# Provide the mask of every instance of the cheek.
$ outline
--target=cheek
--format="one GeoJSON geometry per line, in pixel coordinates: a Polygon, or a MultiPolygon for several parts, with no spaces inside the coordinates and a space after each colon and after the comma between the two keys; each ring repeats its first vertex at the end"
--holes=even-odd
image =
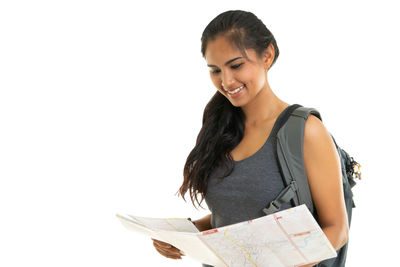
{"type": "Polygon", "coordinates": [[[241,82],[248,84],[250,84],[254,83],[255,74],[254,69],[248,66],[245,68],[238,72],[236,76],[236,79],[241,82]]]}
{"type": "Polygon", "coordinates": [[[210,77],[212,82],[217,90],[223,95],[227,94],[226,93],[226,92],[222,90],[221,82],[221,78],[220,80],[219,78],[214,76],[215,75],[210,74],[210,77]]]}
{"type": "Polygon", "coordinates": [[[210,78],[215,87],[219,88],[221,87],[221,83],[220,79],[216,77],[212,74],[210,72],[210,78]]]}
{"type": "Polygon", "coordinates": [[[263,86],[265,82],[265,76],[264,74],[259,72],[260,71],[253,70],[245,73],[244,72],[243,78],[243,82],[248,84],[253,87],[258,88],[263,86]]]}

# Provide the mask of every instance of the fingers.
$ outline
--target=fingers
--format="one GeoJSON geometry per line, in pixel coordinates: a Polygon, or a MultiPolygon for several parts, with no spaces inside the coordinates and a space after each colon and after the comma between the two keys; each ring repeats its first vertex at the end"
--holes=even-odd
{"type": "Polygon", "coordinates": [[[181,256],[184,256],[185,254],[177,248],[168,243],[160,241],[161,240],[156,240],[152,238],[154,246],[159,253],[168,258],[175,259],[181,259],[181,256]]]}
{"type": "Polygon", "coordinates": [[[168,258],[175,259],[181,259],[181,255],[182,257],[183,255],[180,251],[175,248],[173,249],[175,250],[168,250],[157,247],[156,246],[156,250],[162,255],[168,258]]]}
{"type": "Polygon", "coordinates": [[[152,238],[154,244],[155,244],[160,247],[165,248],[171,248],[172,246],[168,243],[158,240],[152,238]]]}

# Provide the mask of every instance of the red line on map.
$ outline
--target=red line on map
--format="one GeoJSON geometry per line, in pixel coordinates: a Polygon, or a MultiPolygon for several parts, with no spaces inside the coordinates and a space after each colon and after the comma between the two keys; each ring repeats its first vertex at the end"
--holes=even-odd
{"type": "Polygon", "coordinates": [[[281,229],[282,231],[286,236],[294,247],[305,260],[306,262],[310,262],[309,261],[305,256],[298,248],[295,244],[294,242],[289,235],[285,230],[281,224],[280,223],[277,216],[274,213],[273,215],[275,220],[278,225],[281,229]]]}
{"type": "Polygon", "coordinates": [[[203,231],[202,234],[204,235],[211,234],[219,231],[217,230],[219,229],[210,229],[212,230],[203,231]]]}
{"type": "Polygon", "coordinates": [[[307,231],[305,232],[293,234],[293,236],[300,236],[312,233],[309,231],[307,231]]]}

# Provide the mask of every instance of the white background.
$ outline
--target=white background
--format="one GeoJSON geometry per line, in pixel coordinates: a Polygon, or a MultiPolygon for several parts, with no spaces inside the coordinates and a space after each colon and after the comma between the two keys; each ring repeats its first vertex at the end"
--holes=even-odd
{"type": "Polygon", "coordinates": [[[278,97],[291,104],[297,103],[319,109],[325,125],[339,144],[362,165],[363,178],[353,190],[356,204],[351,227],[347,266],[396,266],[398,247],[390,244],[399,238],[397,215],[399,199],[398,150],[398,107],[400,44],[398,33],[399,19],[395,1],[183,1],[147,1],[142,3],[131,1],[13,1],[0,2],[0,266],[201,266],[186,256],[181,260],[166,259],[155,251],[150,239],[126,230],[114,214],[123,213],[154,217],[191,217],[197,219],[208,214],[207,206],[198,210],[193,207],[187,194],[185,202],[175,194],[183,180],[183,166],[200,130],[204,107],[216,90],[210,80],[206,63],[200,52],[200,37],[205,26],[221,12],[232,9],[251,11],[261,19],[275,36],[281,54],[269,73],[269,83],[278,97]]]}

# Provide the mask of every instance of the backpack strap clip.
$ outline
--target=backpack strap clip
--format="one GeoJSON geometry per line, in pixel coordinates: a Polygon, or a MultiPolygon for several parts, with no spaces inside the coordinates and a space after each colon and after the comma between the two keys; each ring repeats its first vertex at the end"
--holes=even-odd
{"type": "Polygon", "coordinates": [[[282,204],[287,203],[294,197],[296,196],[296,192],[298,188],[296,181],[293,180],[289,185],[282,190],[276,198],[267,205],[267,207],[263,209],[263,212],[267,215],[274,213],[280,210],[282,204]]]}

